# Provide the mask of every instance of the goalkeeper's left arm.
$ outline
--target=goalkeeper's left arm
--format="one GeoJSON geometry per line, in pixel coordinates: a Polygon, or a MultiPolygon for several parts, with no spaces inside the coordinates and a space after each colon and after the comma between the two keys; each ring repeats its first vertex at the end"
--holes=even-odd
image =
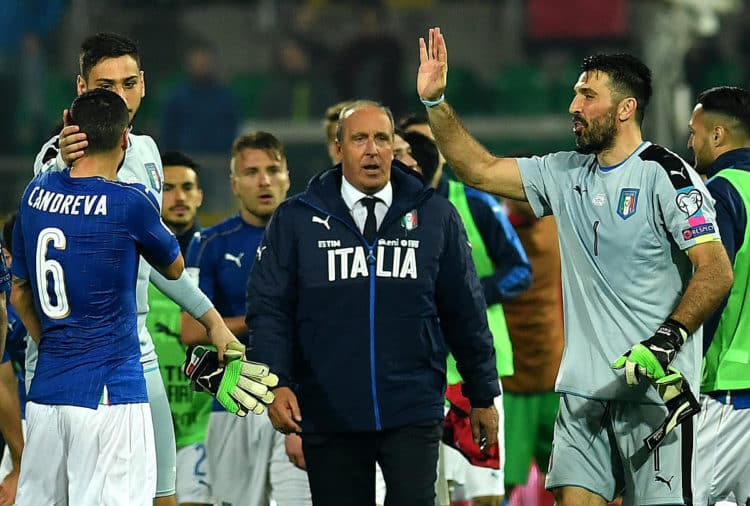
{"type": "Polygon", "coordinates": [[[624,368],[628,384],[632,385],[638,383],[640,378],[645,377],[652,381],[664,378],[670,365],[690,334],[700,327],[718,306],[731,288],[733,277],[732,268],[722,243],[717,240],[691,246],[686,252],[694,267],[694,273],[673,313],[656,331],[653,336],[637,344],[627,351],[611,365],[615,368],[624,368]]]}

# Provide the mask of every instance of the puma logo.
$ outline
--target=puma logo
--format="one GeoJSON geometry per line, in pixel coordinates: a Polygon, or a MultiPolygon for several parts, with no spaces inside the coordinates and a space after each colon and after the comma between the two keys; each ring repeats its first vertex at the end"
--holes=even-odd
{"type": "Polygon", "coordinates": [[[669,478],[668,480],[658,475],[655,476],[655,481],[663,483],[668,486],[669,490],[671,491],[672,489],[671,482],[674,477],[674,475],[669,478]]]}
{"type": "Polygon", "coordinates": [[[262,255],[265,249],[267,249],[267,247],[265,246],[258,246],[257,250],[256,251],[256,257],[258,262],[260,262],[262,258],[262,255]]]}
{"type": "Polygon", "coordinates": [[[676,176],[680,176],[684,178],[686,177],[685,173],[684,172],[684,167],[681,167],[679,171],[677,170],[671,170],[669,171],[670,175],[676,176]]]}
{"type": "Polygon", "coordinates": [[[587,189],[582,187],[579,185],[575,185],[573,188],[579,195],[581,198],[583,193],[587,193],[587,189]]]}
{"type": "Polygon", "coordinates": [[[225,253],[224,258],[224,259],[232,262],[236,264],[238,268],[242,268],[241,261],[241,260],[244,255],[244,251],[237,256],[235,256],[229,253],[225,253]]]}
{"type": "Polygon", "coordinates": [[[328,215],[325,219],[325,220],[317,216],[313,216],[312,218],[312,222],[322,224],[328,230],[330,230],[330,226],[328,222],[331,216],[332,215],[328,215]]]}

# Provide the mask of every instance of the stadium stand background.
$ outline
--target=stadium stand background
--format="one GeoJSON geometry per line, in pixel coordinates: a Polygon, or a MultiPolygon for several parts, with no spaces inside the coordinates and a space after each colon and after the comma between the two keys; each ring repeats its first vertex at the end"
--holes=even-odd
{"type": "MultiPolygon", "coordinates": [[[[136,130],[153,136],[159,144],[162,111],[171,92],[185,77],[184,55],[189,48],[201,43],[215,47],[219,78],[230,87],[238,102],[241,130],[267,129],[286,144],[292,179],[291,194],[302,190],[310,177],[328,166],[321,120],[322,109],[334,101],[352,97],[385,98],[399,115],[422,110],[413,88],[418,62],[416,39],[430,26],[440,25],[451,45],[448,97],[473,132],[495,153],[540,153],[573,147],[567,110],[581,57],[594,52],[631,51],[653,67],[658,88],[645,125],[645,136],[686,155],[687,123],[694,94],[709,86],[723,84],[750,86],[750,74],[746,54],[750,53],[750,6],[741,0],[569,0],[438,1],[434,0],[336,1],[271,1],[124,0],[103,2],[92,0],[13,0],[0,11],[0,87],[7,107],[0,128],[0,213],[11,213],[28,181],[35,151],[57,128],[62,109],[74,99],[77,45],[87,34],[115,30],[139,41],[147,93],[135,121],[136,130]],[[384,68],[388,73],[387,86],[379,83],[384,68]]],[[[206,194],[200,222],[208,226],[237,209],[228,187],[228,148],[225,153],[187,152],[202,164],[201,181],[206,194]]]]}

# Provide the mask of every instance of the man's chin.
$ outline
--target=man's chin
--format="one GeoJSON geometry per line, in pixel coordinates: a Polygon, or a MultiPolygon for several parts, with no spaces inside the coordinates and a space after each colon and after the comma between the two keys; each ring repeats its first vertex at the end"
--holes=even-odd
{"type": "Polygon", "coordinates": [[[576,139],[576,151],[581,154],[587,154],[585,155],[591,154],[595,152],[595,150],[591,144],[586,144],[579,142],[579,139],[576,139]]]}
{"type": "Polygon", "coordinates": [[[165,218],[164,222],[169,226],[173,226],[178,227],[184,226],[190,223],[190,221],[187,217],[181,218],[183,217],[175,217],[175,218],[167,220],[165,218]]]}

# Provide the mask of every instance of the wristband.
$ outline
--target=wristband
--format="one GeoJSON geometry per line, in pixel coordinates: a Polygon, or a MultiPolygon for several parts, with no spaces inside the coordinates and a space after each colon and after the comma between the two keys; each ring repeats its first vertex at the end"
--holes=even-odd
{"type": "Polygon", "coordinates": [[[445,97],[444,92],[438,99],[434,100],[428,100],[420,97],[420,101],[427,107],[429,108],[434,107],[444,102],[445,101],[445,97]]]}
{"type": "Polygon", "coordinates": [[[688,330],[685,325],[678,321],[671,318],[668,318],[663,324],[668,325],[675,327],[678,331],[681,338],[681,343],[679,344],[684,344],[690,334],[688,330]]]}

